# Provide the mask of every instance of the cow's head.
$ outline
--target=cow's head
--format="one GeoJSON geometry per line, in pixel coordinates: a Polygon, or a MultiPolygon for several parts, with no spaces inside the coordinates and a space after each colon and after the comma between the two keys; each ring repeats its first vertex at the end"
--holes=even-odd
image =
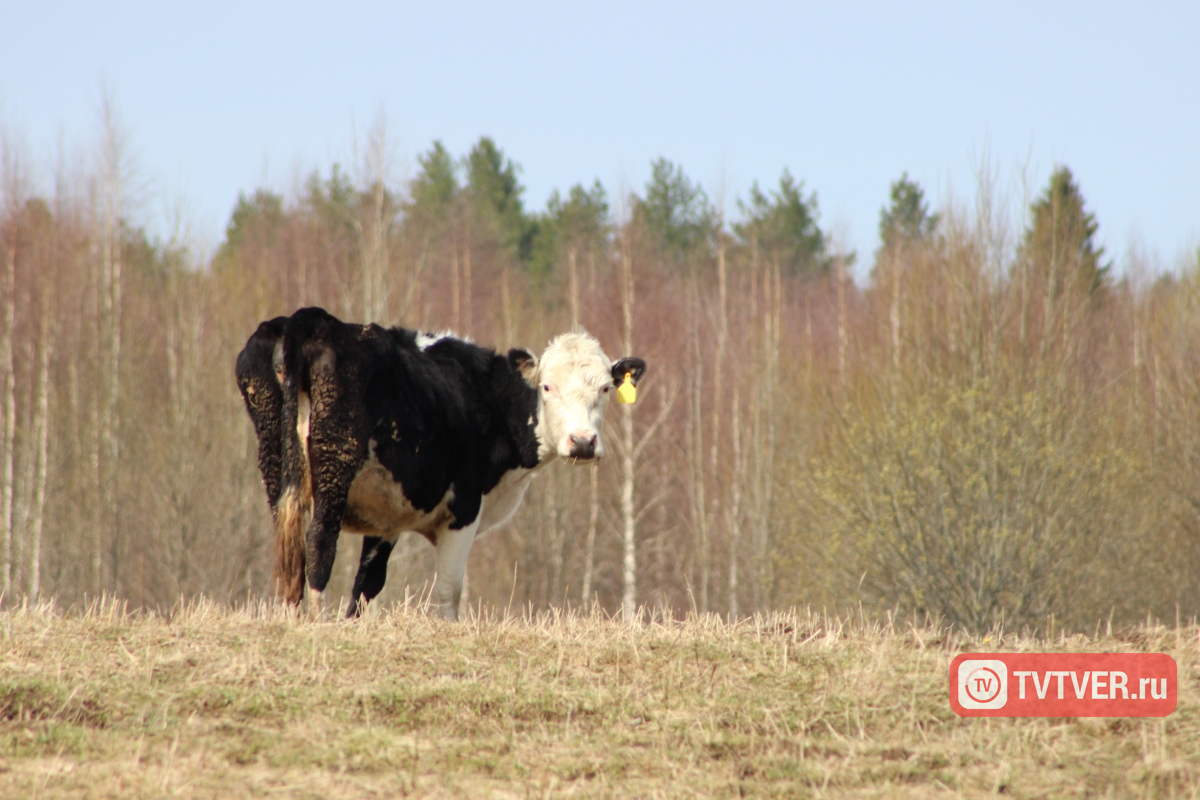
{"type": "Polygon", "coordinates": [[[602,432],[604,413],[610,397],[627,376],[635,386],[645,372],[645,362],[640,358],[628,357],[613,361],[606,356],[595,338],[581,330],[561,335],[552,340],[539,361],[525,351],[514,350],[509,353],[510,360],[538,394],[536,435],[539,443],[539,460],[555,455],[578,460],[598,459],[604,455],[602,432]]]}

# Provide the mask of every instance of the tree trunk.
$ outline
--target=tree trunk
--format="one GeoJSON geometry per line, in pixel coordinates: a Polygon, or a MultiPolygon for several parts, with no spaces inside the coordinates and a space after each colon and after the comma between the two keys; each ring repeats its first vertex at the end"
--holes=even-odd
{"type": "Polygon", "coordinates": [[[622,421],[622,431],[626,455],[622,462],[621,512],[623,523],[623,576],[622,617],[627,622],[631,622],[635,617],[637,596],[636,521],[634,513],[634,486],[635,474],[633,458],[633,423],[631,409],[626,407],[621,409],[622,421]]]}
{"type": "Polygon", "coordinates": [[[2,447],[0,473],[0,524],[3,530],[2,575],[0,579],[0,597],[9,598],[12,586],[12,560],[14,528],[15,453],[16,408],[15,387],[15,366],[13,354],[13,341],[16,302],[15,288],[16,251],[15,242],[10,242],[6,250],[3,281],[0,285],[4,299],[3,338],[0,342],[0,379],[3,383],[4,410],[2,447]]]}
{"type": "Polygon", "coordinates": [[[734,622],[739,616],[738,592],[739,588],[739,560],[741,545],[741,523],[740,516],[741,482],[740,399],[740,382],[734,381],[732,407],[730,422],[732,429],[732,451],[731,498],[729,512],[729,527],[731,532],[730,545],[729,602],[729,619],[734,622]]]}
{"type": "Polygon", "coordinates": [[[770,550],[770,524],[772,512],[775,465],[774,458],[778,432],[777,427],[776,398],[781,333],[782,287],[779,263],[775,258],[771,269],[764,276],[764,319],[762,340],[764,369],[760,392],[763,400],[757,401],[756,434],[761,437],[757,459],[756,480],[757,506],[754,549],[755,578],[754,589],[756,610],[762,611],[766,604],[767,589],[773,581],[768,554],[770,550]]]}
{"type": "Polygon", "coordinates": [[[464,248],[464,259],[463,263],[464,267],[463,284],[465,318],[464,322],[469,331],[473,331],[474,319],[473,315],[472,294],[472,268],[470,240],[468,239],[464,248]]]}
{"type": "MultiPolygon", "coordinates": [[[[838,344],[838,373],[842,399],[844,400],[846,388],[846,370],[847,330],[845,300],[845,286],[844,259],[839,255],[836,260],[837,264],[836,274],[838,313],[837,322],[838,344]]],[[[776,273],[778,271],[778,260],[775,264],[776,273]]]]}
{"type": "Polygon", "coordinates": [[[355,228],[360,241],[362,284],[362,309],[364,322],[387,321],[390,305],[387,276],[389,257],[388,247],[390,222],[386,214],[386,184],[388,176],[386,120],[379,116],[368,136],[367,150],[363,164],[363,181],[370,187],[371,201],[369,216],[364,226],[360,218],[355,220],[355,228]]]}
{"type": "Polygon", "coordinates": [[[563,498],[562,484],[566,477],[561,471],[545,484],[547,536],[546,540],[549,557],[549,576],[546,603],[547,607],[552,607],[563,599],[564,541],[564,535],[559,517],[559,505],[563,498]]]}
{"type": "Polygon", "coordinates": [[[704,448],[704,424],[702,402],[704,392],[703,381],[703,360],[700,344],[700,305],[697,288],[692,282],[689,293],[692,322],[689,333],[689,351],[691,363],[689,371],[692,384],[689,393],[691,441],[689,464],[692,488],[693,508],[697,539],[696,545],[699,575],[698,611],[705,612],[709,611],[709,588],[711,568],[704,448]]]}
{"type": "Polygon", "coordinates": [[[456,239],[452,253],[451,274],[451,300],[452,304],[451,315],[451,324],[454,331],[461,334],[461,284],[459,258],[459,246],[456,239]]]}
{"type": "Polygon", "coordinates": [[[101,394],[96,404],[97,434],[91,454],[95,489],[100,504],[94,531],[93,576],[96,591],[116,593],[120,587],[121,526],[120,507],[121,445],[121,390],[123,285],[122,224],[125,183],[129,169],[125,136],[119,125],[111,98],[104,96],[101,110],[102,138],[99,156],[97,194],[92,197],[93,227],[91,233],[95,242],[99,285],[95,296],[97,364],[101,394]],[[104,566],[106,550],[110,568],[106,576],[104,566]]]}
{"type": "MultiPolygon", "coordinates": [[[[637,592],[636,524],[634,497],[635,479],[635,449],[633,431],[632,406],[622,406],[619,410],[622,420],[623,455],[621,469],[621,507],[623,550],[623,578],[622,609],[623,619],[627,622],[633,621],[636,612],[637,592]]],[[[633,326],[634,292],[632,256],[627,241],[621,256],[622,276],[623,345],[625,353],[633,353],[633,326]]]]}
{"type": "Polygon", "coordinates": [[[589,472],[590,496],[588,526],[586,539],[583,584],[581,594],[582,605],[586,608],[591,601],[594,564],[595,542],[599,516],[598,471],[594,466],[589,472]]]}
{"type": "Polygon", "coordinates": [[[515,345],[516,337],[515,322],[512,307],[510,284],[510,267],[506,262],[501,269],[501,301],[504,330],[504,341],[510,346],[515,345]]]}
{"type": "Polygon", "coordinates": [[[579,326],[579,286],[577,270],[577,252],[575,247],[571,247],[568,254],[568,289],[572,331],[579,326]]]}
{"type": "Polygon", "coordinates": [[[50,365],[53,354],[55,333],[50,322],[49,290],[44,290],[39,331],[39,345],[38,392],[35,415],[35,425],[37,446],[33,517],[30,534],[30,551],[28,565],[28,594],[30,602],[37,602],[40,590],[40,559],[41,543],[44,526],[45,504],[48,475],[50,416],[49,411],[50,383],[50,365]]]}

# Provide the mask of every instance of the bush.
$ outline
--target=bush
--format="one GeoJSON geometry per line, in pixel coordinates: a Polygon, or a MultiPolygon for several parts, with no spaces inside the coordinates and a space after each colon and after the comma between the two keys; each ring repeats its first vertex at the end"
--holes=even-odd
{"type": "Polygon", "coordinates": [[[848,409],[832,451],[813,471],[811,506],[819,530],[825,531],[825,555],[856,588],[860,600],[873,607],[939,615],[946,621],[978,633],[1000,623],[1021,629],[1048,620],[1052,614],[1068,624],[1084,624],[1109,610],[1093,585],[1118,537],[1137,470],[1133,456],[1119,445],[1120,427],[1068,399],[1066,391],[1015,391],[1013,382],[948,381],[913,396],[869,408],[848,409]]]}

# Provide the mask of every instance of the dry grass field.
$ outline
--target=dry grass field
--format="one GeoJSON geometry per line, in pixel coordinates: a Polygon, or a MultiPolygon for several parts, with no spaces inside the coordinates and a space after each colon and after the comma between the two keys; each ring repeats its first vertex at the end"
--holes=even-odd
{"type": "Polygon", "coordinates": [[[626,625],[601,615],[471,616],[461,624],[444,623],[414,609],[380,612],[360,622],[294,620],[275,609],[230,610],[201,602],[165,615],[127,614],[118,606],[100,604],[81,614],[42,608],[0,613],[0,798],[260,797],[899,797],[1007,795],[1026,798],[1103,796],[1190,797],[1200,792],[1197,628],[1148,626],[1118,634],[1037,641],[1001,635],[985,640],[965,638],[932,626],[878,625],[811,614],[782,614],[730,624],[713,617],[626,625]],[[1180,665],[1179,708],[1166,720],[959,719],[947,703],[948,664],[958,651],[994,650],[1157,651],[1170,653],[1180,665]]]}

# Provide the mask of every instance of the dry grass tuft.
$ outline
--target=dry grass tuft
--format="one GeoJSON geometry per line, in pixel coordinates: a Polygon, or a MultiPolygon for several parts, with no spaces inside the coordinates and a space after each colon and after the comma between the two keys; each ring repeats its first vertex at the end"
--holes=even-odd
{"type": "Polygon", "coordinates": [[[650,618],[631,626],[598,614],[553,613],[520,617],[473,613],[461,624],[445,623],[411,608],[375,614],[357,622],[307,622],[270,606],[233,610],[199,601],[164,615],[135,614],[103,601],[76,615],[44,606],[0,613],[0,797],[520,797],[907,796],[1007,794],[1018,797],[1097,795],[1191,796],[1200,788],[1200,725],[1197,713],[1197,629],[1148,626],[1106,637],[1035,641],[997,633],[990,641],[962,638],[934,625],[877,625],[807,613],[774,614],[731,624],[707,615],[680,622],[650,618]],[[994,650],[1167,651],[1180,664],[1180,708],[1167,720],[963,720],[952,714],[947,701],[947,665],[958,651],[994,650]]]}

